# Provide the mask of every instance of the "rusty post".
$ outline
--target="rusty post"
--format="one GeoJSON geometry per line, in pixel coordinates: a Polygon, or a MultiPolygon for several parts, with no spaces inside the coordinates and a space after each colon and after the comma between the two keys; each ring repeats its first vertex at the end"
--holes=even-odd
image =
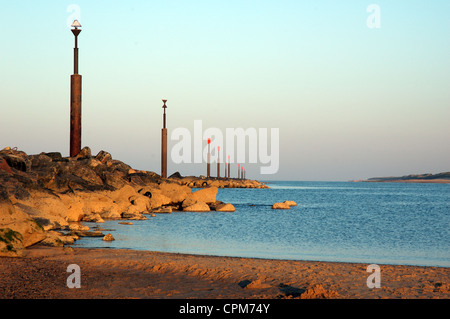
{"type": "Polygon", "coordinates": [[[167,108],[166,104],[167,100],[163,98],[163,105],[162,107],[164,111],[163,114],[163,121],[162,136],[161,145],[162,149],[161,150],[161,177],[163,178],[167,178],[167,138],[166,117],[166,108],[167,108]]]}
{"type": "Polygon", "coordinates": [[[81,117],[82,85],[82,77],[78,73],[78,51],[77,38],[81,31],[78,27],[82,27],[81,26],[76,19],[73,24],[74,29],[71,30],[75,37],[74,58],[74,73],[71,77],[71,90],[70,113],[70,156],[73,157],[77,155],[81,150],[81,117]]]}
{"type": "Polygon", "coordinates": [[[71,75],[71,99],[70,122],[70,156],[73,157],[79,154],[81,150],[81,85],[81,75],[77,74],[71,75]]]}
{"type": "Polygon", "coordinates": [[[212,139],[208,138],[208,146],[207,163],[207,178],[211,177],[210,176],[210,146],[211,140],[212,139]]]}
{"type": "Polygon", "coordinates": [[[227,162],[223,163],[225,164],[224,167],[224,178],[227,178],[227,162]]]}
{"type": "Polygon", "coordinates": [[[220,146],[218,146],[217,159],[217,178],[220,178],[220,146]]]}
{"type": "Polygon", "coordinates": [[[240,179],[240,173],[241,171],[240,164],[238,164],[238,177],[236,178],[240,179]]]}

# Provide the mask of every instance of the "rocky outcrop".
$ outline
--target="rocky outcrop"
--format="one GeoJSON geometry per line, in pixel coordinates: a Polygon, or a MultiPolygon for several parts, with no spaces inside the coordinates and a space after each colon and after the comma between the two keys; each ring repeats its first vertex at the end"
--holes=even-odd
{"type": "Polygon", "coordinates": [[[48,245],[62,245],[70,243],[82,236],[96,236],[96,232],[91,232],[87,229],[79,229],[79,222],[85,221],[101,223],[108,219],[133,220],[145,219],[155,213],[169,213],[176,211],[206,212],[211,210],[224,211],[235,211],[231,204],[217,203],[216,198],[219,186],[206,179],[202,185],[202,189],[194,191],[176,175],[169,179],[163,179],[154,172],[136,170],[124,163],[115,159],[107,152],[101,151],[93,157],[90,148],[86,147],[75,157],[64,157],[58,152],[43,153],[30,155],[16,149],[7,148],[0,151],[0,255],[20,255],[23,249],[39,242],[48,245]]]}

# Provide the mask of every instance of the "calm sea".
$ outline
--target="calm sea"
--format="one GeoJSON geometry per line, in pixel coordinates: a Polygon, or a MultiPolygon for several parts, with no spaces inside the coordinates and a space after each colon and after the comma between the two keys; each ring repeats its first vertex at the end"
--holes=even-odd
{"type": "MultiPolygon", "coordinates": [[[[345,182],[267,182],[271,189],[219,189],[217,200],[232,203],[236,208],[236,212],[184,213],[160,214],[142,221],[133,221],[133,225],[122,225],[115,221],[107,221],[100,225],[116,238],[114,242],[105,242],[98,238],[84,238],[75,242],[76,247],[104,247],[211,255],[301,260],[349,262],[435,266],[450,267],[450,184],[361,183],[345,182]],[[288,210],[271,210],[271,204],[285,200],[295,200],[299,205],[288,210]]],[[[92,228],[93,223],[85,223],[92,228]]]]}

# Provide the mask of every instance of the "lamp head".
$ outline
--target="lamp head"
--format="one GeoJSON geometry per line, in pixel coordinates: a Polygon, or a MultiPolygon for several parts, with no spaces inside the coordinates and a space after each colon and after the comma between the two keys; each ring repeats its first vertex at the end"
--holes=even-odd
{"type": "Polygon", "coordinates": [[[71,26],[72,27],[76,29],[80,27],[81,29],[81,25],[78,20],[74,20],[74,21],[71,26]]]}
{"type": "Polygon", "coordinates": [[[78,20],[74,20],[74,21],[71,26],[72,28],[73,26],[72,33],[76,36],[78,36],[81,31],[82,30],[77,28],[81,28],[81,25],[78,20]]]}
{"type": "Polygon", "coordinates": [[[167,100],[168,99],[162,99],[163,103],[164,103],[163,108],[167,108],[166,104],[167,100]]]}

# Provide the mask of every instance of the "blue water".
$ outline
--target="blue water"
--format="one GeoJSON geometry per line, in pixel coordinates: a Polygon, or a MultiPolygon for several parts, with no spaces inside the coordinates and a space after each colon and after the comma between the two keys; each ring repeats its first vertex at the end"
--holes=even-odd
{"type": "Polygon", "coordinates": [[[99,238],[84,238],[77,241],[74,246],[83,247],[105,247],[211,255],[281,259],[435,266],[450,267],[450,184],[363,183],[341,182],[267,182],[271,189],[219,189],[217,200],[231,203],[236,207],[236,212],[184,213],[160,214],[142,221],[133,221],[133,225],[122,225],[115,221],[107,221],[99,226],[107,229],[117,240],[106,243],[99,238]],[[295,200],[299,205],[288,210],[271,210],[271,204],[285,200],[295,200]]]}

